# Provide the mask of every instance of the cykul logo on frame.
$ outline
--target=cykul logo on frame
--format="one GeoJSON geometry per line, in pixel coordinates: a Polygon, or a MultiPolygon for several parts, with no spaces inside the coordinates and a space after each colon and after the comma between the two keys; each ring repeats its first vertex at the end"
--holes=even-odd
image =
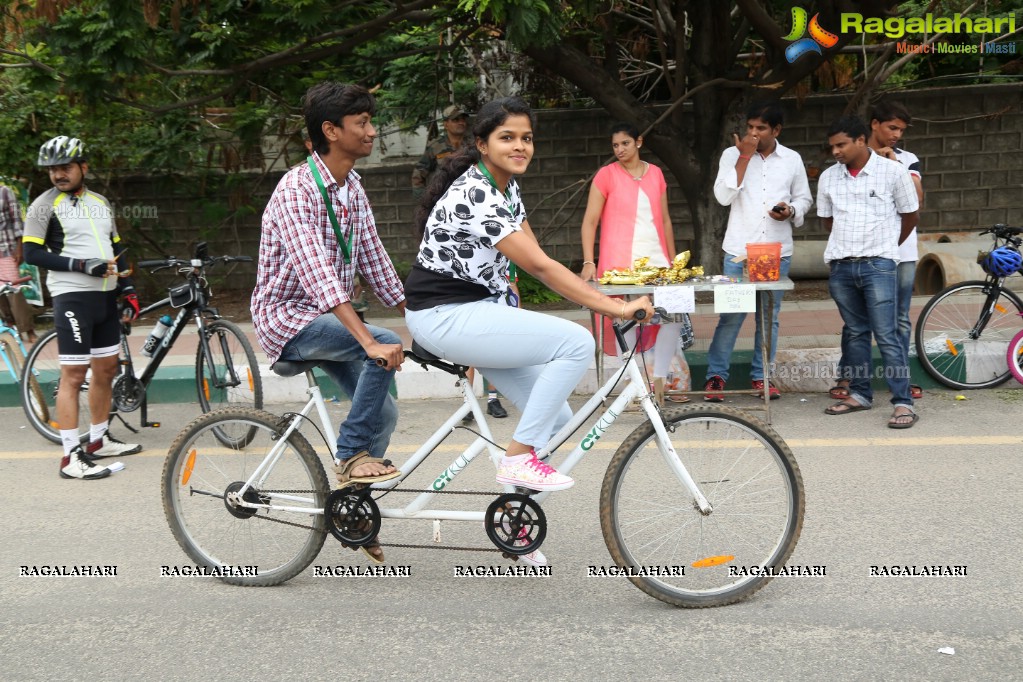
{"type": "Polygon", "coordinates": [[[809,22],[807,22],[807,11],[801,7],[793,7],[791,11],[792,15],[792,28],[790,34],[783,39],[793,42],[786,48],[785,53],[788,62],[792,63],[804,55],[810,52],[822,53],[821,48],[830,48],[837,44],[839,37],[821,27],[818,20],[819,14],[815,14],[809,22]],[[810,37],[801,37],[808,31],[810,37]]]}

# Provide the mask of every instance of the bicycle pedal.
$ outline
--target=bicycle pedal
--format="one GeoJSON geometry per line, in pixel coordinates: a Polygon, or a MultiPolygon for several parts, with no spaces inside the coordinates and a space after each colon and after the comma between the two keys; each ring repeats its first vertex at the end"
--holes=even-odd
{"type": "Polygon", "coordinates": [[[142,424],[144,427],[159,428],[160,428],[161,424],[160,422],[146,422],[142,424]]]}

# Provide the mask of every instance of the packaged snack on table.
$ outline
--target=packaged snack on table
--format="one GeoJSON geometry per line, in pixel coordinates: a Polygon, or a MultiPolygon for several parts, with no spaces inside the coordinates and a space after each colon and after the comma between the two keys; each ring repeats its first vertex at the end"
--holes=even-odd
{"type": "Polygon", "coordinates": [[[781,242],[765,242],[763,243],[747,243],[747,267],[750,282],[778,281],[780,277],[781,251],[781,242]]]}

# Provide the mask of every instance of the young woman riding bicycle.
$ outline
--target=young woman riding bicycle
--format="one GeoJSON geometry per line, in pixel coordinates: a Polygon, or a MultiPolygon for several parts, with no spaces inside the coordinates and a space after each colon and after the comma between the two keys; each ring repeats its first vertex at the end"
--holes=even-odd
{"type": "Polygon", "coordinates": [[[515,175],[523,175],[533,156],[533,114],[526,103],[515,97],[493,101],[481,107],[473,127],[475,144],[452,157],[434,176],[417,210],[415,224],[422,237],[419,255],[405,284],[407,326],[414,339],[425,349],[450,362],[475,366],[523,413],[497,471],[497,482],[540,491],[564,490],[574,482],[537,459],[535,453],[572,415],[566,399],[588,369],[594,353],[593,337],[587,328],[560,318],[514,307],[508,293],[507,267],[511,261],[569,300],[611,317],[629,319],[642,309],[650,320],[654,313],[647,296],[627,303],[602,295],[544,252],[529,226],[515,175]]]}

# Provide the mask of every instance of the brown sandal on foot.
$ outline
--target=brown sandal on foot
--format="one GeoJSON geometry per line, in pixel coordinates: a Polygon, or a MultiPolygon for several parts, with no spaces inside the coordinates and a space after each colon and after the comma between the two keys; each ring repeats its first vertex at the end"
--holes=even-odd
{"type": "Polygon", "coordinates": [[[372,457],[367,451],[361,451],[355,455],[334,465],[336,476],[340,487],[353,483],[363,483],[370,484],[389,480],[400,476],[401,472],[397,469],[393,472],[369,476],[351,476],[351,471],[367,460],[371,460],[387,467],[392,465],[390,460],[372,457]]]}
{"type": "Polygon", "coordinates": [[[838,400],[842,400],[849,397],[849,387],[848,383],[843,384],[839,383],[832,387],[829,391],[829,396],[834,399],[838,400]]]}

